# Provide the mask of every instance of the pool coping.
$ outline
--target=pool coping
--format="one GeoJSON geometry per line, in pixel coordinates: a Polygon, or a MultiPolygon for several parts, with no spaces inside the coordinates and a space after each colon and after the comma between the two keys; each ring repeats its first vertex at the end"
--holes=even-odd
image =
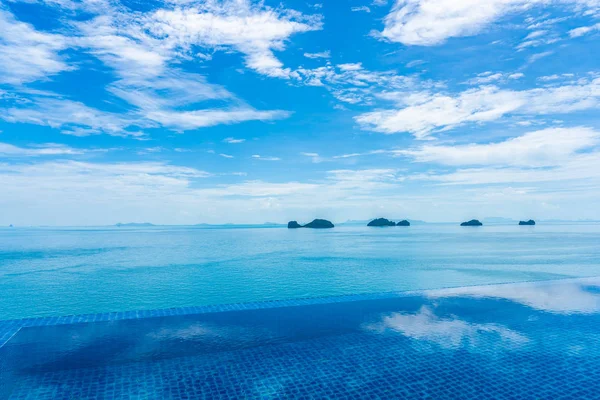
{"type": "Polygon", "coordinates": [[[445,292],[450,293],[464,288],[518,286],[537,286],[570,283],[582,283],[599,279],[600,277],[569,278],[535,281],[526,281],[478,285],[407,291],[397,291],[329,296],[310,297],[284,300],[268,300],[253,302],[181,307],[162,309],[138,310],[59,316],[52,316],[5,320],[0,320],[0,349],[7,343],[23,328],[32,327],[62,325],[81,323],[102,322],[176,316],[262,309],[348,302],[370,300],[375,300],[416,296],[425,296],[429,293],[438,297],[445,292]]]}

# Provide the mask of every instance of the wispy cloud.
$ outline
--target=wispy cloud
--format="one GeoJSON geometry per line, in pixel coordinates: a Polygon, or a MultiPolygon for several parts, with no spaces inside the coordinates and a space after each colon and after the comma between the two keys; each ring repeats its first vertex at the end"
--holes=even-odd
{"type": "Polygon", "coordinates": [[[351,7],[351,11],[354,12],[363,12],[370,13],[371,11],[369,7],[365,6],[354,6],[356,7],[351,7]]]}
{"type": "Polygon", "coordinates": [[[475,77],[468,80],[463,83],[470,85],[483,85],[492,83],[503,82],[510,80],[519,79],[525,76],[523,73],[513,73],[507,72],[507,73],[487,71],[479,74],[475,77]]]}
{"type": "Polygon", "coordinates": [[[446,94],[425,92],[408,94],[404,92],[390,92],[379,94],[380,98],[395,102],[399,108],[364,113],[355,118],[362,128],[388,134],[403,132],[408,132],[420,139],[426,139],[437,129],[447,130],[466,123],[484,123],[498,120],[506,115],[532,115],[563,114],[581,110],[597,108],[600,104],[600,78],[591,80],[581,79],[578,84],[518,91],[502,89],[495,86],[485,86],[464,91],[457,94],[446,94]]]}
{"type": "Polygon", "coordinates": [[[314,53],[304,53],[304,57],[312,59],[325,58],[327,58],[326,59],[331,57],[331,52],[328,50],[326,51],[314,53]]]}
{"type": "MultiPolygon", "coordinates": [[[[65,63],[59,51],[71,48],[86,51],[99,59],[115,72],[117,79],[106,87],[110,93],[130,104],[110,113],[58,95],[52,97],[26,94],[21,87],[16,91],[26,102],[14,101],[1,109],[1,118],[13,123],[20,122],[49,126],[62,129],[64,133],[78,136],[105,133],[116,136],[142,137],[140,129],[164,127],[178,131],[191,130],[221,124],[230,124],[253,120],[263,121],[286,118],[290,113],[279,110],[257,111],[219,85],[210,84],[203,76],[183,71],[173,65],[181,60],[190,58],[189,50],[193,46],[200,45],[215,50],[221,46],[231,46],[251,57],[269,58],[273,49],[281,49],[286,38],[294,32],[318,29],[319,17],[307,17],[282,10],[277,11],[245,1],[208,2],[198,9],[191,6],[168,8],[143,14],[130,12],[115,5],[102,2],[95,7],[85,5],[85,11],[94,15],[91,19],[68,21],[62,35],[39,32],[29,25],[16,21],[8,11],[0,9],[0,50],[0,55],[4,60],[0,69],[7,68],[0,78],[11,85],[42,78],[73,69],[65,63]],[[207,101],[213,101],[210,107],[202,105],[207,101]]],[[[76,10],[78,5],[67,1],[51,4],[76,10]]]]}
{"type": "Polygon", "coordinates": [[[589,26],[585,26],[576,28],[569,31],[569,33],[570,37],[574,38],[582,36],[592,32],[599,31],[600,31],[600,23],[596,23],[596,24],[589,26]]]}
{"type": "Polygon", "coordinates": [[[528,63],[530,64],[535,62],[541,59],[549,56],[553,54],[555,52],[551,51],[547,51],[539,53],[538,53],[531,55],[528,59],[528,63]]]}
{"type": "Polygon", "coordinates": [[[578,152],[590,149],[600,144],[600,132],[586,127],[576,127],[572,128],[550,128],[531,132],[500,142],[481,144],[451,145],[425,145],[413,150],[396,150],[395,154],[408,156],[419,162],[433,163],[456,166],[484,165],[534,167],[555,166],[560,165],[576,156],[578,152]]]}
{"type": "Polygon", "coordinates": [[[294,34],[322,29],[321,15],[306,15],[286,9],[273,9],[265,6],[261,3],[254,3],[244,0],[220,2],[213,1],[167,10],[160,10],[147,17],[142,27],[156,37],[163,37],[165,45],[173,49],[179,48],[186,52],[194,45],[212,49],[231,48],[245,55],[247,67],[267,76],[286,78],[290,73],[274,55],[273,50],[283,50],[287,39],[294,34]]]}
{"type": "Polygon", "coordinates": [[[231,144],[237,144],[242,143],[246,141],[246,139],[237,139],[232,137],[228,137],[223,140],[223,142],[231,144]]]}
{"type": "MultiPolygon", "coordinates": [[[[487,26],[509,14],[523,12],[535,6],[548,5],[550,1],[542,0],[538,1],[522,0],[491,0],[484,2],[474,0],[457,2],[450,0],[397,0],[391,11],[384,20],[385,28],[377,35],[389,41],[402,43],[406,45],[418,45],[427,46],[438,45],[453,37],[472,36],[480,32],[487,26]]],[[[565,0],[561,4],[575,8],[583,8],[594,9],[598,4],[579,0],[565,0]]]]}
{"type": "Polygon", "coordinates": [[[74,65],[69,65],[61,52],[69,46],[68,39],[62,35],[40,32],[30,25],[16,20],[13,16],[0,5],[0,83],[20,84],[46,78],[61,72],[74,69],[74,65]]]}
{"type": "MultiPolygon", "coordinates": [[[[33,97],[30,102],[23,105],[17,104],[1,110],[0,118],[13,123],[21,122],[61,129],[66,133],[78,136],[84,136],[92,134],[104,133],[115,136],[126,136],[139,137],[143,135],[138,130],[130,131],[125,128],[136,124],[131,115],[126,115],[101,111],[87,106],[83,103],[64,99],[49,97],[33,97]]],[[[148,121],[143,126],[152,126],[148,121]]]]}
{"type": "Polygon", "coordinates": [[[0,155],[7,157],[25,157],[50,156],[73,155],[79,155],[84,154],[87,150],[72,148],[68,146],[57,144],[47,143],[29,147],[20,147],[5,143],[0,143],[0,155]]]}
{"type": "Polygon", "coordinates": [[[279,161],[282,159],[278,157],[268,156],[263,156],[256,154],[255,154],[251,156],[251,158],[259,160],[268,161],[279,161]]]}

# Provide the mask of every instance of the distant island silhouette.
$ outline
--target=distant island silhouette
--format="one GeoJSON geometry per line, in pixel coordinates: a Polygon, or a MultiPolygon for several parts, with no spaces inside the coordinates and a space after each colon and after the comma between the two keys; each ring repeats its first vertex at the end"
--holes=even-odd
{"type": "Polygon", "coordinates": [[[334,228],[334,224],[331,222],[327,220],[321,219],[316,219],[311,222],[307,224],[303,225],[301,225],[296,221],[290,221],[288,224],[288,228],[291,229],[304,228],[323,229],[334,228]]]}
{"type": "Polygon", "coordinates": [[[533,220],[531,219],[527,221],[519,221],[519,224],[517,225],[527,225],[531,226],[536,225],[536,222],[533,220]]]}
{"type": "Polygon", "coordinates": [[[394,222],[385,218],[376,218],[368,223],[367,226],[370,227],[377,227],[398,226],[410,226],[410,222],[408,220],[404,220],[397,222],[399,223],[394,223],[394,222]]]}
{"type": "Polygon", "coordinates": [[[469,221],[461,223],[460,226],[480,226],[484,225],[478,220],[474,219],[469,221]]]}
{"type": "Polygon", "coordinates": [[[146,227],[155,226],[154,224],[150,223],[118,223],[114,226],[121,227],[146,227]]]}
{"type": "Polygon", "coordinates": [[[372,227],[378,227],[393,226],[397,225],[394,222],[384,218],[378,218],[371,221],[367,224],[367,226],[372,227]]]}

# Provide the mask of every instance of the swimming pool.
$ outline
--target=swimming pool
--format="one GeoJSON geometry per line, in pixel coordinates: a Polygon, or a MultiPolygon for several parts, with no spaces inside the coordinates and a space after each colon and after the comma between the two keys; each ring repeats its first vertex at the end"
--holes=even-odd
{"type": "Polygon", "coordinates": [[[417,292],[389,293],[159,310],[17,320],[0,322],[0,399],[43,399],[204,398],[209,399],[360,398],[595,399],[600,397],[600,278],[503,285],[493,285],[417,292]]]}

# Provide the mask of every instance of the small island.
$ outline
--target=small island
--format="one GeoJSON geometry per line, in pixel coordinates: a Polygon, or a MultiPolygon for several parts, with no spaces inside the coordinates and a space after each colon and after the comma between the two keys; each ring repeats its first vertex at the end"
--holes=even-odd
{"type": "Polygon", "coordinates": [[[290,221],[288,224],[288,228],[291,229],[302,228],[323,229],[334,228],[334,224],[327,220],[321,219],[316,219],[311,222],[307,224],[303,225],[299,225],[297,221],[290,221]]]}
{"type": "Polygon", "coordinates": [[[392,221],[388,220],[384,218],[378,218],[371,221],[366,225],[369,227],[378,227],[393,226],[397,225],[392,221]]]}
{"type": "Polygon", "coordinates": [[[531,219],[527,221],[519,221],[519,224],[517,225],[522,225],[531,226],[536,225],[536,222],[533,220],[531,219]]]}
{"type": "Polygon", "coordinates": [[[409,221],[407,220],[401,220],[403,221],[399,221],[396,225],[397,226],[409,226],[411,225],[409,221]]]}
{"type": "Polygon", "coordinates": [[[460,226],[480,226],[484,225],[478,220],[474,219],[469,221],[461,223],[460,226]]]}

